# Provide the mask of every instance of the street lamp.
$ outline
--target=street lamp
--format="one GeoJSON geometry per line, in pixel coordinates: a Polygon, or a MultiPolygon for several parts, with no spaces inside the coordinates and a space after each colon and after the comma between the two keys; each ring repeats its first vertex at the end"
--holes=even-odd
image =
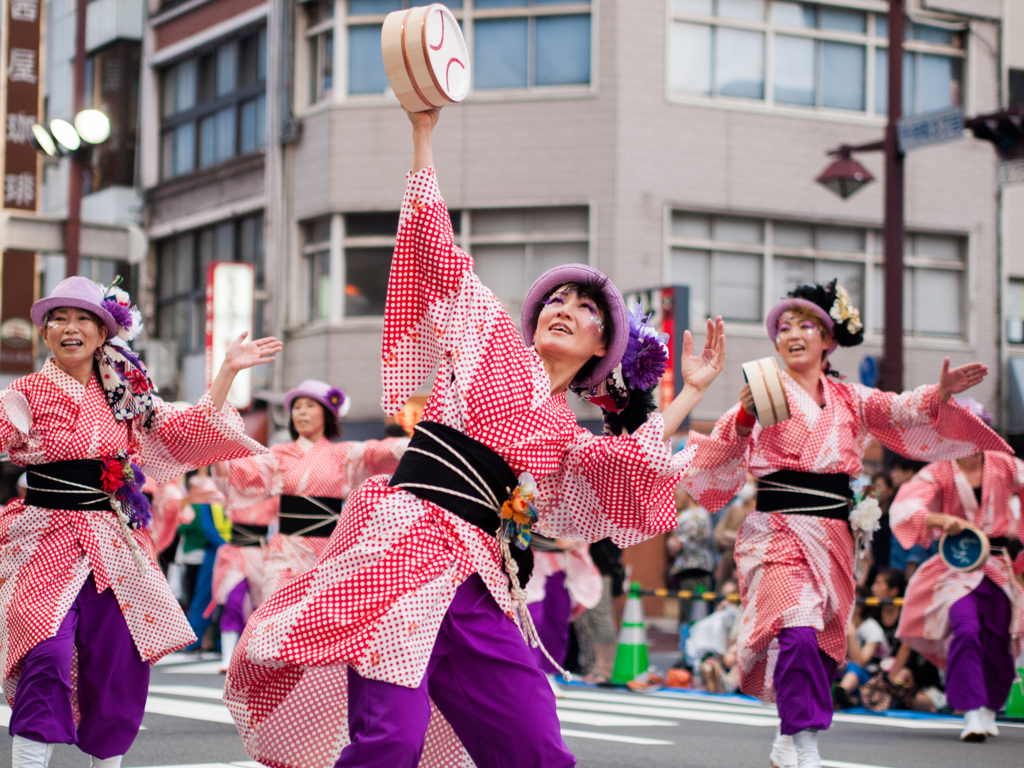
{"type": "Polygon", "coordinates": [[[59,118],[51,120],[48,127],[37,123],[31,126],[29,142],[36,150],[48,156],[69,156],[72,165],[69,183],[68,213],[65,223],[65,241],[66,273],[70,276],[78,274],[81,223],[80,216],[82,192],[82,176],[86,159],[93,146],[101,144],[109,138],[111,131],[110,119],[102,112],[95,109],[83,109],[78,112],[72,122],[59,118]]]}
{"type": "Polygon", "coordinates": [[[853,148],[845,145],[830,153],[838,157],[815,181],[828,188],[845,200],[851,196],[861,188],[874,180],[874,176],[862,165],[851,156],[853,148]]]}

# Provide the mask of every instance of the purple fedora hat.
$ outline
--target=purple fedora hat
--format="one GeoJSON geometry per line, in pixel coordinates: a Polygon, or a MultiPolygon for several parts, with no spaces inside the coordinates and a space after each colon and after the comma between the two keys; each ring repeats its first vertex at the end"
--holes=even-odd
{"type": "Polygon", "coordinates": [[[80,276],[73,276],[65,279],[56,286],[48,297],[36,301],[32,306],[30,312],[31,320],[38,328],[42,328],[50,311],[62,307],[73,307],[87,310],[97,315],[107,328],[109,340],[116,337],[120,329],[114,317],[104,305],[104,288],[88,278],[80,276]]]}
{"type": "Polygon", "coordinates": [[[779,301],[769,312],[766,321],[766,328],[770,340],[774,343],[778,334],[778,326],[779,318],[787,311],[798,307],[808,309],[823,321],[832,338],[832,342],[827,353],[831,354],[839,347],[835,339],[835,330],[834,321],[822,307],[807,299],[790,297],[779,301]]]}
{"type": "Polygon", "coordinates": [[[351,404],[350,400],[343,391],[322,381],[309,379],[303,381],[296,387],[286,392],[283,403],[286,410],[290,415],[295,399],[302,397],[306,397],[314,400],[330,410],[337,419],[347,415],[351,404]]]}
{"type": "Polygon", "coordinates": [[[626,350],[629,337],[629,320],[624,300],[620,292],[606,276],[595,268],[580,263],[573,263],[554,267],[543,274],[533,283],[524,300],[522,312],[522,330],[527,345],[532,345],[536,329],[532,321],[535,308],[544,302],[557,287],[571,282],[604,281],[603,293],[611,315],[606,319],[611,325],[610,343],[606,354],[601,360],[590,377],[583,381],[574,381],[572,385],[584,388],[591,388],[603,382],[619,364],[626,350]]]}

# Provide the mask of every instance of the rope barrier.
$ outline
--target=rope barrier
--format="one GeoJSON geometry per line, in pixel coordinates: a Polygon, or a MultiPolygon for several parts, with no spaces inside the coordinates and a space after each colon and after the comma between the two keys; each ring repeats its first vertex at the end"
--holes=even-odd
{"type": "MultiPolygon", "coordinates": [[[[697,592],[684,590],[676,592],[663,588],[651,590],[640,590],[640,594],[644,596],[683,599],[696,599],[710,602],[725,600],[736,603],[741,602],[739,593],[718,594],[709,592],[697,592]]],[[[889,598],[866,597],[856,599],[857,603],[872,607],[883,605],[894,605],[901,606],[905,599],[901,597],[889,598]]]]}

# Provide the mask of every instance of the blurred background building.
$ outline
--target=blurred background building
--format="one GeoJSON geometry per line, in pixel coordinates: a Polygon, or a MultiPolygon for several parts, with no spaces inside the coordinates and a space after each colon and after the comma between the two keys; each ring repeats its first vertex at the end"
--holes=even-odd
{"type": "MultiPolygon", "coordinates": [[[[865,358],[881,355],[883,305],[881,182],[843,201],[814,182],[833,147],[879,140],[886,122],[888,3],[877,0],[805,3],[776,0],[450,0],[472,54],[474,85],[465,103],[445,109],[435,139],[435,163],[459,244],[474,256],[479,274],[517,318],[525,290],[537,274],[558,263],[588,260],[625,289],[688,285],[691,328],[722,313],[729,332],[729,368],[693,416],[702,429],[735,401],[742,379],[738,363],[771,353],[762,321],[771,304],[798,283],[839,277],[861,309],[868,330],[865,345],[836,354],[836,366],[856,381],[865,358]]],[[[283,359],[254,383],[267,400],[306,377],[325,378],[353,395],[348,435],[380,434],[379,355],[384,293],[411,146],[409,124],[388,87],[378,44],[382,18],[410,0],[95,0],[87,5],[87,103],[108,112],[115,134],[92,158],[81,213],[108,248],[83,248],[80,272],[105,282],[123,273],[146,314],[145,356],[166,396],[195,400],[203,389],[206,267],[222,259],[251,262],[257,277],[257,331],[285,338],[283,359]]],[[[1024,338],[1024,194],[987,142],[965,139],[916,150],[906,158],[905,386],[935,382],[944,355],[955,364],[981,359],[993,372],[975,394],[1011,432],[1024,432],[1024,338]]],[[[914,114],[959,104],[969,116],[1024,103],[1024,0],[909,0],[904,63],[904,113],[914,114]]],[[[45,118],[72,114],[75,4],[69,0],[45,3],[45,118]]],[[[38,216],[59,221],[66,206],[68,162],[45,161],[38,216]]],[[[59,238],[39,251],[40,292],[64,276],[59,238]]],[[[882,155],[857,155],[880,182],[884,176],[882,155]]]]}

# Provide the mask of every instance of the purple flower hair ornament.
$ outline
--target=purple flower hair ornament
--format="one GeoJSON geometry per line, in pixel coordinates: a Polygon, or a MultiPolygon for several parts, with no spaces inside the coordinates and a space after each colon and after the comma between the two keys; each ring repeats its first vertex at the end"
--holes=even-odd
{"type": "Polygon", "coordinates": [[[326,398],[339,418],[345,416],[349,411],[351,403],[342,390],[332,387],[326,394],[326,398]]]}
{"type": "Polygon", "coordinates": [[[103,306],[115,320],[118,326],[118,337],[124,341],[130,341],[137,337],[142,331],[141,313],[137,308],[132,306],[130,298],[127,292],[116,286],[121,280],[117,280],[105,289],[105,295],[103,301],[103,306]]]}
{"type": "Polygon", "coordinates": [[[650,316],[642,316],[640,305],[636,303],[629,311],[629,336],[625,353],[621,363],[623,379],[630,389],[645,391],[656,385],[663,375],[668,363],[667,335],[657,333],[648,323],[650,316]]]}

